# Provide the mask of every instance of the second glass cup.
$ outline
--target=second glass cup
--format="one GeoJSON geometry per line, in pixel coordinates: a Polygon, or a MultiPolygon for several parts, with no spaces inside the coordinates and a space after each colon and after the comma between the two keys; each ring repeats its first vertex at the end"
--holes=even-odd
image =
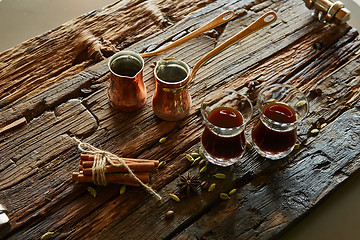
{"type": "Polygon", "coordinates": [[[297,139],[297,124],[308,114],[308,102],[304,94],[296,88],[290,85],[280,84],[275,84],[267,87],[260,91],[257,100],[257,107],[260,113],[259,119],[252,129],[252,139],[255,149],[260,155],[269,159],[276,160],[287,156],[293,149],[297,139]]]}
{"type": "Polygon", "coordinates": [[[249,99],[245,96],[233,90],[219,90],[207,94],[202,102],[200,110],[206,126],[201,137],[201,146],[205,156],[211,163],[222,166],[228,166],[233,164],[241,158],[244,153],[246,141],[244,131],[247,124],[251,118],[253,111],[252,105],[249,99]]]}

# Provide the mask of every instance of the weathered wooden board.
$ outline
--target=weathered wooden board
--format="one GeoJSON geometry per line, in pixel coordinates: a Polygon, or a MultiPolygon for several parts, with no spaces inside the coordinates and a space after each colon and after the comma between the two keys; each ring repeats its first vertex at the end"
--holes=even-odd
{"type": "MultiPolygon", "coordinates": [[[[164,203],[159,203],[155,199],[151,199],[139,209],[125,218],[110,226],[109,229],[98,235],[96,239],[111,239],[117,236],[124,236],[128,239],[137,239],[149,237],[155,235],[162,239],[174,237],[174,233],[184,230],[175,239],[253,239],[267,239],[273,237],[295,220],[299,218],[314,206],[340,183],[359,170],[360,160],[360,152],[358,147],[360,132],[359,126],[360,116],[360,107],[354,107],[354,100],[359,101],[357,89],[353,92],[351,88],[358,89],[359,83],[360,55],[356,59],[335,74],[318,81],[317,88],[323,89],[323,94],[311,100],[310,116],[301,125],[299,142],[302,146],[289,157],[275,162],[261,158],[253,150],[247,153],[242,162],[230,168],[212,167],[206,174],[200,174],[200,179],[217,184],[217,190],[211,193],[202,190],[200,195],[194,196],[179,203],[175,203],[169,196],[164,203]],[[232,188],[237,188],[237,193],[232,196],[229,201],[219,200],[219,193],[223,192],[228,193],[232,188]],[[329,123],[318,135],[314,136],[309,133],[312,128],[325,122],[329,123]],[[223,180],[216,180],[211,176],[217,172],[225,173],[229,179],[223,180]],[[164,219],[164,213],[168,210],[174,210],[176,215],[171,221],[164,219]],[[330,103],[332,95],[336,95],[336,99],[342,99],[340,103],[334,104],[330,103]],[[342,88],[343,83],[352,86],[347,90],[342,88]],[[153,225],[152,230],[147,229],[147,225],[153,225]],[[339,111],[344,113],[338,117],[339,111]]],[[[162,189],[161,193],[165,195],[176,192],[176,184],[180,181],[176,180],[162,189]]],[[[198,174],[199,168],[191,169],[192,175],[198,174]]],[[[183,159],[183,164],[188,160],[183,159]]]]}
{"type": "MultiPolygon", "coordinates": [[[[272,237],[309,210],[341,182],[359,169],[359,152],[354,146],[359,143],[358,126],[351,129],[359,120],[359,110],[353,107],[359,100],[359,55],[360,43],[357,32],[349,27],[328,26],[315,22],[301,0],[283,1],[227,1],[198,1],[196,6],[177,3],[175,10],[171,7],[173,2],[152,1],[132,4],[125,1],[85,16],[65,25],[74,31],[89,26],[97,37],[112,38],[110,48],[120,49],[124,47],[139,52],[156,48],[174,40],[206,22],[225,10],[233,10],[238,14],[234,20],[163,55],[146,61],[144,79],[149,95],[145,106],[135,113],[119,113],[108,105],[107,95],[108,73],[106,60],[93,65],[95,59],[85,54],[81,55],[82,63],[76,64],[68,70],[54,72],[34,72],[34,76],[41,77],[38,82],[32,79],[27,90],[19,88],[13,99],[5,98],[1,109],[0,126],[24,117],[29,123],[0,135],[0,201],[9,208],[13,228],[8,237],[12,239],[37,239],[46,231],[53,231],[57,239],[132,239],[146,238],[155,239],[178,237],[241,238],[272,237]],[[243,161],[232,167],[223,169],[212,165],[201,178],[219,184],[214,192],[201,191],[176,204],[167,194],[177,191],[178,175],[189,172],[193,175],[198,174],[198,167],[192,167],[184,158],[185,153],[196,151],[203,128],[198,109],[201,100],[209,91],[220,88],[230,88],[245,92],[254,100],[260,87],[277,82],[293,84],[303,90],[311,101],[311,113],[299,127],[300,149],[288,158],[275,162],[266,161],[251,151],[247,153],[243,161]],[[279,21],[231,47],[203,66],[189,89],[194,102],[190,115],[182,121],[174,122],[161,121],[152,112],[151,101],[154,85],[151,66],[154,61],[166,56],[175,57],[193,66],[203,55],[269,10],[277,10],[279,21]],[[139,188],[128,188],[126,194],[119,196],[119,186],[96,187],[99,195],[95,198],[86,191],[87,184],[77,184],[70,181],[71,172],[78,168],[80,154],[70,136],[74,135],[98,147],[126,157],[139,157],[167,161],[167,167],[153,175],[151,186],[164,196],[164,202],[159,202],[139,188]],[[183,21],[166,28],[160,33],[157,24],[146,25],[149,30],[140,35],[145,25],[139,24],[130,30],[119,28],[106,20],[115,15],[126,21],[137,7],[150,2],[168,16],[179,16],[171,20],[177,22],[181,15],[202,7],[183,21]],[[218,199],[219,192],[227,191],[235,186],[239,191],[227,203],[218,199]],[[324,122],[330,124],[317,136],[310,136],[310,129],[324,122]],[[170,209],[176,210],[175,218],[165,222],[163,214],[170,209]],[[132,38],[123,45],[118,45],[123,29],[132,38]],[[227,174],[227,180],[213,180],[212,174],[220,171],[227,174]],[[273,197],[266,199],[275,188],[274,196],[283,202],[281,209],[273,197]],[[335,133],[342,145],[341,149],[332,141],[335,133]],[[169,138],[163,145],[157,142],[163,135],[169,138]],[[105,24],[96,31],[95,20],[105,24]],[[312,192],[305,188],[310,185],[318,187],[312,192]],[[322,88],[322,95],[318,96],[313,90],[322,88]],[[344,150],[353,152],[343,157],[344,150]],[[336,74],[326,77],[342,67],[336,74]],[[40,85],[40,90],[32,91],[40,85]],[[51,79],[48,85],[45,79],[51,79]]],[[[59,38],[67,28],[60,28],[46,34],[53,34],[47,41],[59,38]]],[[[70,52],[73,37],[65,45],[54,44],[54,48],[70,52]]],[[[145,22],[146,14],[138,10],[141,17],[137,18],[139,22],[145,22]]],[[[71,56],[62,55],[66,63],[75,61],[71,56]]],[[[19,59],[14,52],[8,51],[3,54],[19,59]]],[[[16,72],[0,78],[2,84],[16,72]]],[[[25,72],[20,68],[17,73],[26,78],[25,72]]],[[[39,47],[37,51],[46,51],[45,47],[39,47]]]]}
{"type": "MultiPolygon", "coordinates": [[[[156,1],[148,0],[127,0],[123,1],[116,1],[111,5],[98,10],[87,13],[52,30],[25,42],[0,54],[0,78],[7,81],[0,81],[0,105],[1,109],[10,108],[16,102],[27,100],[31,96],[35,95],[92,65],[111,55],[116,51],[123,49],[148,36],[182,20],[188,14],[201,8],[215,0],[198,0],[188,1],[160,0],[156,1]]],[[[191,24],[197,26],[197,22],[191,24]]]]}

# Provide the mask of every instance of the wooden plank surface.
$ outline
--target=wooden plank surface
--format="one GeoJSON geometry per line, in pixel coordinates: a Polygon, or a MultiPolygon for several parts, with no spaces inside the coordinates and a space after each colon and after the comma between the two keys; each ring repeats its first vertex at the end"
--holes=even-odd
{"type": "Polygon", "coordinates": [[[272,238],[311,209],[338,185],[359,170],[359,105],[360,43],[357,31],[348,26],[321,25],[310,16],[310,12],[301,0],[281,1],[198,1],[194,2],[152,1],[137,2],[120,1],[111,6],[76,19],[40,37],[28,41],[0,55],[1,64],[0,87],[2,85],[0,126],[7,126],[18,119],[26,118],[27,122],[0,134],[0,201],[8,208],[13,228],[8,239],[37,239],[46,232],[53,231],[56,239],[148,239],[190,238],[223,239],[236,238],[243,239],[272,238]],[[250,150],[241,162],[229,168],[222,168],[209,165],[208,171],[200,175],[198,166],[192,167],[184,157],[186,153],[197,151],[203,127],[199,111],[200,100],[211,90],[228,88],[247,93],[254,103],[260,88],[273,83],[287,83],[297,86],[306,93],[310,102],[310,113],[298,128],[300,148],[289,157],[279,161],[267,161],[250,150]],[[75,44],[83,34],[89,31],[98,39],[110,41],[109,45],[102,43],[103,51],[94,51],[106,57],[123,48],[141,52],[158,48],[176,39],[228,9],[234,10],[238,16],[227,24],[194,39],[164,55],[146,60],[144,78],[149,96],[144,107],[134,113],[121,113],[111,108],[107,99],[108,72],[107,60],[95,59],[89,47],[82,48],[75,44]],[[193,104],[189,117],[177,122],[166,122],[157,118],[151,110],[151,96],[155,89],[151,65],[162,57],[173,57],[186,62],[192,67],[202,56],[270,9],[276,11],[279,18],[277,22],[224,51],[201,68],[190,88],[193,104]],[[166,167],[152,175],[151,186],[165,198],[161,203],[140,188],[130,187],[124,195],[119,194],[120,186],[95,187],[99,195],[95,198],[85,190],[90,184],[76,184],[70,180],[71,173],[78,169],[80,153],[70,136],[76,136],[100,148],[122,156],[166,160],[166,167]],[[202,190],[177,204],[168,195],[177,191],[178,176],[187,172],[209,182],[216,182],[217,186],[213,193],[202,190]],[[235,187],[238,191],[227,201],[219,200],[219,192],[226,192],[235,187]],[[325,122],[329,124],[314,137],[309,131],[325,122]],[[211,175],[219,171],[227,175],[226,180],[215,180],[211,175]],[[175,211],[175,218],[164,220],[164,213],[171,209],[175,211]],[[54,69],[52,63],[57,60],[63,68],[54,69]],[[169,18],[174,25],[164,26],[158,23],[166,23],[169,18]],[[67,41],[56,42],[64,36],[72,36],[67,41]],[[157,141],[165,135],[167,140],[163,145],[157,141]],[[31,50],[35,55],[19,54],[31,50]],[[132,26],[125,24],[131,20],[137,23],[132,26]],[[53,47],[53,55],[46,52],[53,47]],[[33,57],[38,61],[29,61],[33,57]]]}

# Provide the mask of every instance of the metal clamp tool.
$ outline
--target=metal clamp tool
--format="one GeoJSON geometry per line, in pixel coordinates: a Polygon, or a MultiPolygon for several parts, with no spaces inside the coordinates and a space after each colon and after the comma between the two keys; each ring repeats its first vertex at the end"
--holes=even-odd
{"type": "Polygon", "coordinates": [[[6,208],[1,203],[0,205],[0,238],[6,235],[9,231],[11,227],[8,216],[5,214],[8,212],[6,208]]]}
{"type": "Polygon", "coordinates": [[[334,23],[339,25],[347,22],[350,18],[350,12],[349,10],[345,8],[343,3],[339,1],[333,2],[329,0],[302,0],[304,1],[307,8],[311,9],[315,9],[314,16],[320,21],[324,23],[334,23]]]}

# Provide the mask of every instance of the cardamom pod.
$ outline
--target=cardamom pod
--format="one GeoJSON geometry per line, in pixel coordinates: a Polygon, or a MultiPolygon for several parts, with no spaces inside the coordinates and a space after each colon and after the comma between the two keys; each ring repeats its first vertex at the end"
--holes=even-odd
{"type": "Polygon", "coordinates": [[[200,173],[204,173],[207,169],[207,166],[206,165],[204,166],[200,169],[200,173]]]}
{"type": "Polygon", "coordinates": [[[165,167],[166,163],[166,161],[161,161],[158,165],[158,167],[156,168],[160,169],[165,167]]]}
{"type": "Polygon", "coordinates": [[[203,152],[203,150],[200,146],[199,148],[199,153],[202,158],[205,158],[205,156],[203,152]]]}
{"type": "Polygon", "coordinates": [[[295,150],[299,149],[300,145],[301,144],[296,143],[294,146],[294,150],[295,150]]]}
{"type": "Polygon", "coordinates": [[[222,200],[226,200],[230,199],[229,195],[225,193],[220,193],[220,197],[222,200]]]}
{"type": "Polygon", "coordinates": [[[52,238],[54,233],[55,232],[48,232],[44,234],[43,234],[40,239],[41,240],[47,240],[52,238]]]}
{"type": "Polygon", "coordinates": [[[327,124],[328,123],[323,123],[322,125],[321,123],[320,129],[324,128],[327,124]]]}
{"type": "Polygon", "coordinates": [[[166,142],[167,138],[168,137],[162,137],[161,139],[160,137],[159,143],[161,143],[161,144],[166,142]]]}
{"type": "Polygon", "coordinates": [[[169,194],[171,198],[177,202],[180,202],[180,198],[174,194],[169,194]]]}
{"type": "Polygon", "coordinates": [[[200,162],[201,158],[202,157],[199,157],[195,159],[194,160],[191,165],[192,166],[196,165],[200,162]]]}
{"type": "Polygon", "coordinates": [[[252,145],[249,141],[246,140],[246,146],[249,150],[252,149],[253,146],[252,145]]]}
{"type": "Polygon", "coordinates": [[[194,158],[189,154],[188,154],[184,157],[186,157],[188,161],[193,162],[194,160],[194,158]]]}
{"type": "Polygon", "coordinates": [[[315,129],[317,128],[313,129],[312,128],[311,133],[315,135],[319,133],[319,129],[315,129]]]}
{"type": "Polygon", "coordinates": [[[267,104],[268,104],[276,102],[276,99],[270,99],[265,102],[267,104]]]}
{"type": "Polygon", "coordinates": [[[126,190],[126,185],[122,185],[120,189],[120,195],[124,194],[126,190]]]}
{"type": "Polygon", "coordinates": [[[226,175],[222,173],[217,173],[213,175],[215,178],[220,179],[225,179],[226,177],[226,175]]]}
{"type": "Polygon", "coordinates": [[[190,154],[193,158],[197,158],[200,157],[200,154],[198,153],[192,153],[190,154]]]}
{"type": "Polygon", "coordinates": [[[296,103],[295,107],[299,108],[306,104],[306,100],[300,100],[300,101],[296,103]]]}
{"type": "Polygon", "coordinates": [[[210,185],[208,189],[209,193],[210,192],[215,190],[216,184],[214,183],[210,185]]]}
{"type": "Polygon", "coordinates": [[[87,191],[94,197],[98,196],[97,195],[97,193],[95,189],[89,186],[88,188],[87,186],[87,191]]]}
{"type": "Polygon", "coordinates": [[[234,188],[235,189],[232,189],[229,193],[229,195],[232,195],[238,190],[234,188]]]}

